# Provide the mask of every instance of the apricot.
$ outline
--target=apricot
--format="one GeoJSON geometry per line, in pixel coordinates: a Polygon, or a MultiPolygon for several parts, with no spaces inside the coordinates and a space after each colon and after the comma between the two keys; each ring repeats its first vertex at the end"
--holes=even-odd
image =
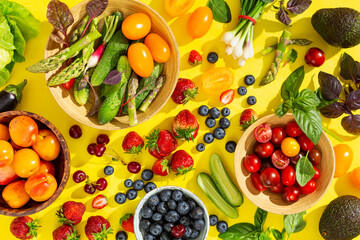
{"type": "Polygon", "coordinates": [[[55,177],[50,174],[41,172],[30,177],[26,182],[25,186],[25,190],[30,196],[34,201],[40,202],[48,200],[55,192],[57,188],[57,183],[55,177]]]}
{"type": "Polygon", "coordinates": [[[26,181],[24,180],[21,180],[11,183],[5,187],[2,193],[2,197],[8,205],[12,208],[19,208],[23,206],[30,200],[30,196],[29,195],[25,190],[25,185],[26,181]]]}
{"type": "Polygon", "coordinates": [[[19,150],[15,153],[13,162],[12,163],[12,167],[17,175],[23,178],[27,178],[33,175],[39,170],[40,164],[40,159],[38,155],[34,150],[28,148],[24,148],[19,150]]]}
{"type": "Polygon", "coordinates": [[[14,171],[10,165],[6,165],[6,166],[0,168],[0,185],[7,185],[12,182],[18,179],[19,178],[14,171]]]}
{"type": "Polygon", "coordinates": [[[0,167],[3,167],[12,163],[14,156],[14,150],[11,144],[8,142],[4,140],[0,140],[0,167]]]}
{"type": "Polygon", "coordinates": [[[58,156],[60,152],[60,144],[55,134],[51,131],[46,129],[41,129],[43,130],[40,130],[36,138],[36,140],[32,147],[37,152],[41,159],[45,160],[46,161],[50,161],[55,160],[58,156]]]}
{"type": "Polygon", "coordinates": [[[10,138],[10,136],[8,127],[2,124],[0,124],[0,140],[3,140],[8,141],[10,138]]]}
{"type": "Polygon", "coordinates": [[[50,174],[54,176],[55,176],[55,169],[54,165],[50,162],[41,160],[40,162],[40,166],[38,172],[34,173],[36,174],[41,172],[50,174]]]}
{"type": "Polygon", "coordinates": [[[38,134],[38,127],[35,121],[31,118],[27,116],[18,116],[11,120],[9,124],[9,131],[11,139],[13,140],[16,145],[23,147],[29,147],[33,145],[35,141],[38,134]]]}

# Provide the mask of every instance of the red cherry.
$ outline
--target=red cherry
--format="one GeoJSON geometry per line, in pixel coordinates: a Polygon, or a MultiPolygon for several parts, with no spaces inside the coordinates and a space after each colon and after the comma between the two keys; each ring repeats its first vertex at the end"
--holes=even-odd
{"type": "Polygon", "coordinates": [[[87,150],[90,155],[95,155],[95,150],[96,144],[94,143],[92,143],[88,145],[87,150]]]}
{"type": "Polygon", "coordinates": [[[176,238],[180,238],[184,236],[185,232],[185,226],[183,225],[175,225],[177,226],[173,226],[171,229],[171,232],[174,237],[176,238]]]}
{"type": "Polygon", "coordinates": [[[127,168],[130,173],[134,173],[135,174],[139,172],[140,172],[141,168],[141,165],[137,162],[130,162],[127,166],[127,168]]]}
{"type": "Polygon", "coordinates": [[[97,180],[96,185],[96,189],[99,189],[97,190],[101,191],[105,190],[108,184],[106,179],[105,178],[101,178],[97,180]]]}
{"type": "Polygon", "coordinates": [[[69,134],[72,138],[77,139],[81,137],[82,135],[82,131],[80,127],[81,126],[75,125],[73,125],[69,130],[69,134]]]}
{"type": "Polygon", "coordinates": [[[84,181],[87,177],[84,171],[79,170],[77,171],[73,174],[73,178],[74,182],[79,183],[84,181]]]}
{"type": "Polygon", "coordinates": [[[97,144],[94,149],[95,156],[100,157],[102,157],[104,153],[106,150],[106,146],[103,144],[97,144]]]}
{"type": "Polygon", "coordinates": [[[98,135],[97,139],[96,143],[97,141],[97,144],[108,144],[110,141],[109,136],[105,134],[102,134],[98,135]]]}
{"type": "Polygon", "coordinates": [[[96,190],[96,189],[95,185],[91,183],[87,183],[84,187],[84,191],[89,194],[94,194],[96,190]]]}

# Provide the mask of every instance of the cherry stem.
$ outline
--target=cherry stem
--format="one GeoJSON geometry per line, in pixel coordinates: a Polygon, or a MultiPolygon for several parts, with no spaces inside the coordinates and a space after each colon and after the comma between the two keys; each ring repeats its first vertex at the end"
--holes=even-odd
{"type": "Polygon", "coordinates": [[[105,152],[106,155],[112,157],[112,159],[116,159],[118,161],[120,160],[122,164],[126,166],[127,165],[123,160],[121,156],[112,148],[109,146],[107,146],[107,148],[114,152],[116,155],[116,156],[113,155],[105,152]]]}

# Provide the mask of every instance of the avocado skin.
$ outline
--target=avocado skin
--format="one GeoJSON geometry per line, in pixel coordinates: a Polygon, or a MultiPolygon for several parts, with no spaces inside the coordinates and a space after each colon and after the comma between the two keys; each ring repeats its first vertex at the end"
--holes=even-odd
{"type": "Polygon", "coordinates": [[[319,229],[320,233],[324,239],[331,240],[350,240],[354,238],[360,234],[360,199],[354,196],[348,195],[344,195],[333,200],[329,204],[325,209],[321,217],[319,225],[319,229]]]}
{"type": "Polygon", "coordinates": [[[333,46],[343,48],[348,48],[356,46],[360,43],[360,13],[354,9],[348,8],[329,8],[327,9],[321,9],[316,12],[312,17],[311,22],[314,28],[327,43],[333,46]]]}

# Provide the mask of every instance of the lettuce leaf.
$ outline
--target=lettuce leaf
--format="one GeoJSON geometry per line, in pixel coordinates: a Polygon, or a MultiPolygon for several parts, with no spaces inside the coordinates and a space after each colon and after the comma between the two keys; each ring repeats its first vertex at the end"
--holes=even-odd
{"type": "Polygon", "coordinates": [[[11,32],[10,26],[9,26],[7,21],[5,17],[1,15],[0,20],[0,47],[6,50],[13,50],[15,49],[14,42],[14,37],[12,33],[11,32]]]}
{"type": "Polygon", "coordinates": [[[8,64],[12,61],[13,57],[13,51],[9,51],[5,49],[0,47],[0,69],[1,69],[5,68],[7,64],[8,64]]]}
{"type": "Polygon", "coordinates": [[[24,55],[26,42],[23,36],[22,35],[20,30],[16,24],[16,22],[10,19],[9,20],[8,22],[14,37],[14,44],[16,48],[14,51],[14,53],[13,58],[15,62],[24,62],[25,60],[25,59],[24,55]]]}
{"type": "Polygon", "coordinates": [[[6,68],[2,68],[4,69],[0,69],[0,87],[6,84],[7,80],[8,81],[10,77],[10,71],[6,68]]]}

